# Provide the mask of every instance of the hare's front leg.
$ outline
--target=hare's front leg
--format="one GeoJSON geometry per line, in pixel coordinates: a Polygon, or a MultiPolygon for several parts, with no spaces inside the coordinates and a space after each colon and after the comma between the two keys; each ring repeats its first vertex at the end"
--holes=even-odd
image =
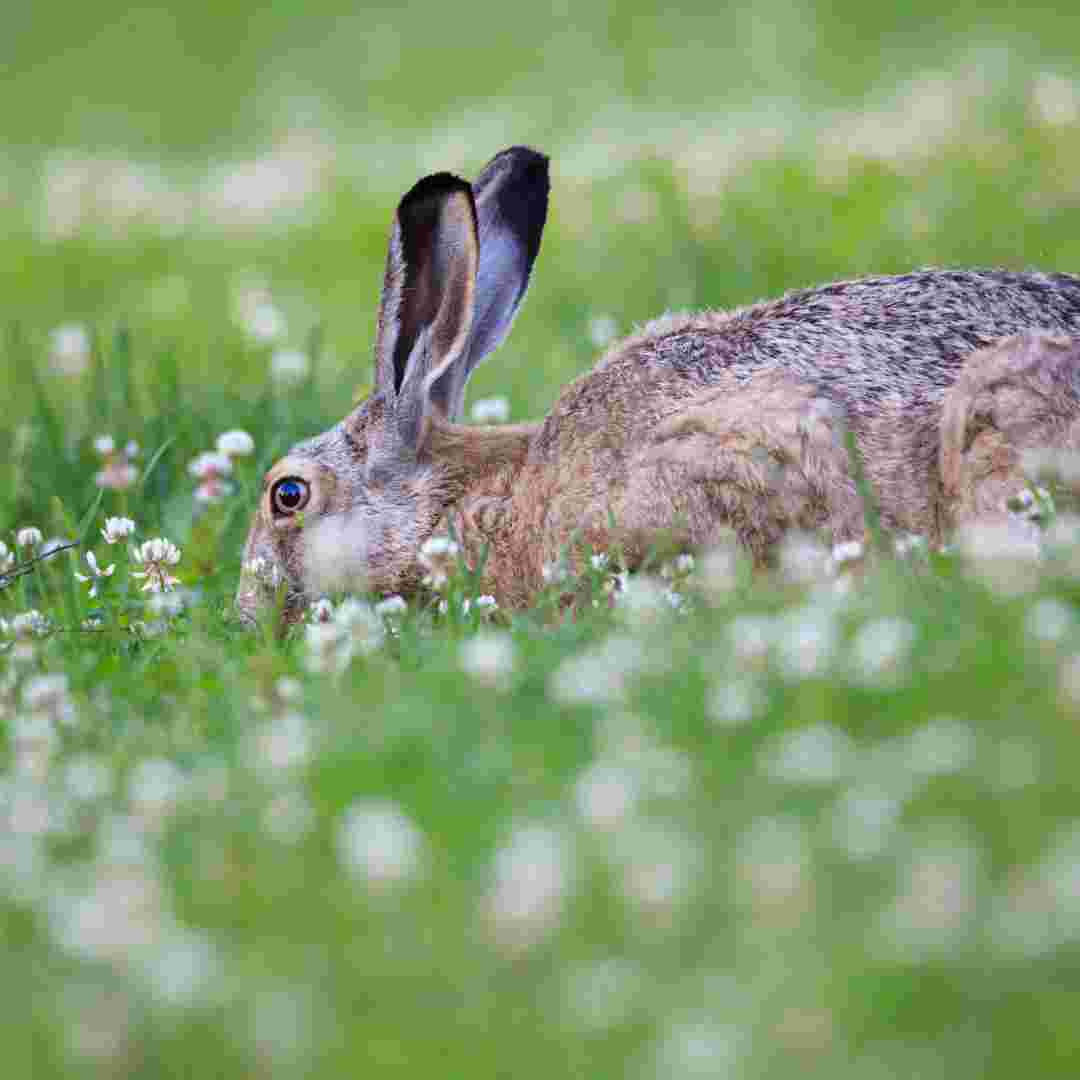
{"type": "Polygon", "coordinates": [[[780,370],[762,372],[745,382],[715,386],[693,398],[657,428],[633,465],[624,508],[625,524],[631,531],[661,528],[681,513],[692,545],[703,546],[715,541],[725,529],[732,529],[758,562],[764,562],[780,537],[790,529],[823,530],[833,542],[862,536],[863,508],[849,470],[842,411],[811,384],[780,370]]]}
{"type": "Polygon", "coordinates": [[[941,518],[947,528],[973,521],[1006,517],[1008,500],[1028,484],[1022,462],[1026,452],[1044,450],[1080,450],[1080,341],[1044,334],[1028,334],[1011,337],[971,355],[945,398],[940,432],[941,518]]]}

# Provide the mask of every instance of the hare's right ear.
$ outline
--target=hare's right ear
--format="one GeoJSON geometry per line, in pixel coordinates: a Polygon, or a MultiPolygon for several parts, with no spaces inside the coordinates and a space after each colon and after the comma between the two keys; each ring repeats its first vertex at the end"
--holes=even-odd
{"type": "Polygon", "coordinates": [[[426,386],[430,373],[452,362],[468,349],[479,257],[476,211],[470,184],[445,172],[421,179],[401,200],[392,229],[376,336],[375,383],[395,421],[396,442],[407,450],[416,448],[427,409],[426,386]]]}

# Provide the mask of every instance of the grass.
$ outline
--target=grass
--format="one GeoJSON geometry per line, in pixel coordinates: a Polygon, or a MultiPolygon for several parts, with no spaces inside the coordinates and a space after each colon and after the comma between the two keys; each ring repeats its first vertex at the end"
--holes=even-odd
{"type": "Polygon", "coordinates": [[[294,441],[327,427],[370,382],[370,343],[392,203],[422,169],[474,170],[503,143],[532,140],[554,156],[553,212],[529,297],[510,340],[476,375],[469,400],[505,394],[513,421],[542,415],[564,382],[591,364],[611,323],[621,333],[670,307],[731,306],[831,278],[944,263],[1077,269],[1080,102],[1075,44],[1057,11],[1031,9],[1019,29],[1010,8],[910,4],[891,12],[844,4],[647,12],[599,5],[565,16],[417,9],[339,17],[324,4],[113,14],[26,6],[5,33],[7,117],[1,186],[0,540],[27,526],[82,541],[115,570],[97,600],[74,577],[81,554],[59,554],[0,590],[0,917],[7,996],[0,1032],[9,1076],[355,1075],[992,1077],[1073,1075],[1078,1054],[1080,624],[1074,518],[1051,519],[1041,560],[995,563],[978,550],[869,556],[863,566],[806,582],[795,571],[824,557],[814,546],[788,550],[792,574],[761,577],[721,554],[675,585],[684,607],[671,608],[660,564],[611,607],[607,569],[586,573],[578,617],[557,619],[553,594],[513,617],[455,603],[475,587],[458,573],[448,613],[426,603],[337,632],[315,671],[306,634],[244,633],[228,616],[260,473],[294,441]],[[99,539],[106,515],[134,518],[137,544],[162,534],[180,546],[183,612],[150,609],[126,548],[99,539]],[[237,460],[232,495],[202,507],[186,465],[236,427],[254,436],[255,454],[237,460]],[[98,488],[99,435],[139,442],[137,481],[123,492],[98,488]],[[308,356],[308,375],[287,382],[268,374],[285,348],[308,356]],[[11,621],[33,607],[53,621],[46,636],[15,636],[11,621]]]}

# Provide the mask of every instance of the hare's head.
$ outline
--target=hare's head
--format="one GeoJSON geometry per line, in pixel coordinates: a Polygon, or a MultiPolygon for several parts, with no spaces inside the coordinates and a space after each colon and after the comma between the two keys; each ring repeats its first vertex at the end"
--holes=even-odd
{"type": "Polygon", "coordinates": [[[246,545],[237,603],[240,613],[249,619],[285,585],[285,619],[298,619],[308,601],[323,592],[351,588],[409,594],[420,578],[416,555],[448,507],[464,490],[461,469],[441,460],[432,447],[432,431],[458,418],[467,380],[479,361],[505,338],[526,288],[545,222],[549,181],[547,158],[531,149],[516,147],[501,152],[486,166],[474,186],[445,172],[421,179],[402,199],[393,224],[376,334],[373,394],[329,431],[298,445],[268,471],[246,545]]]}

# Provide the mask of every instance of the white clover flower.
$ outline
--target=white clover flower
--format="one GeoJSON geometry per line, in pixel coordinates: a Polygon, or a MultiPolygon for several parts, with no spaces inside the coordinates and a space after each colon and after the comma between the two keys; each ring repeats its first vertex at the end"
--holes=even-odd
{"type": "Polygon", "coordinates": [[[9,623],[9,633],[17,639],[24,639],[32,636],[39,637],[44,636],[52,630],[51,620],[36,609],[30,609],[12,617],[9,623]]]}
{"type": "Polygon", "coordinates": [[[105,527],[101,530],[101,535],[108,544],[112,545],[131,536],[136,528],[135,522],[130,518],[122,517],[107,517],[105,523],[105,527]]]}
{"type": "Polygon", "coordinates": [[[418,559],[421,565],[427,572],[422,582],[425,586],[439,592],[446,587],[451,573],[455,570],[460,549],[458,544],[449,537],[440,535],[431,537],[422,544],[418,554],[418,559]]]}
{"type": "Polygon", "coordinates": [[[112,435],[101,435],[94,440],[94,448],[104,459],[104,468],[95,475],[95,483],[100,487],[115,490],[126,490],[134,484],[138,476],[138,470],[131,460],[137,455],[139,448],[137,443],[130,441],[122,451],[118,451],[112,435]]]}
{"type": "Polygon", "coordinates": [[[238,429],[233,429],[220,434],[216,441],[216,449],[219,454],[231,457],[252,455],[256,446],[254,440],[248,432],[238,429]]]}
{"type": "Polygon", "coordinates": [[[6,543],[0,540],[0,575],[12,569],[16,561],[16,557],[14,553],[10,551],[6,543]]]}
{"type": "Polygon", "coordinates": [[[91,599],[98,597],[100,580],[112,576],[115,570],[115,564],[111,564],[105,568],[99,567],[95,553],[88,550],[85,554],[85,560],[90,572],[87,576],[75,571],[75,577],[81,582],[90,584],[88,595],[91,599]]]}
{"type": "Polygon", "coordinates": [[[311,756],[313,740],[309,722],[306,716],[296,710],[290,710],[264,724],[249,737],[246,746],[248,763],[265,781],[271,783],[288,779],[289,772],[305,765],[311,756]]]}
{"type": "Polygon", "coordinates": [[[497,944],[510,949],[527,948],[537,943],[557,926],[561,918],[570,884],[569,853],[565,837],[554,829],[539,825],[516,826],[505,845],[495,853],[492,884],[484,900],[484,910],[491,934],[497,944]]]}
{"type": "Polygon", "coordinates": [[[679,608],[680,600],[674,599],[671,591],[665,587],[660,579],[639,574],[629,578],[619,592],[616,606],[618,611],[629,624],[639,628],[662,621],[670,617],[671,610],[679,608]]]}
{"type": "Polygon", "coordinates": [[[917,628],[909,620],[897,617],[881,617],[865,623],[859,628],[852,642],[852,674],[855,681],[867,686],[883,687],[896,685],[902,680],[911,650],[917,636],[917,628]]]}
{"type": "Polygon", "coordinates": [[[159,592],[170,591],[180,580],[169,573],[168,568],[177,565],[181,558],[181,550],[166,538],[160,537],[147,541],[133,550],[133,556],[135,561],[145,568],[140,571],[132,571],[132,577],[145,580],[141,591],[159,592]]]}
{"type": "Polygon", "coordinates": [[[478,424],[498,424],[505,423],[509,418],[510,411],[508,399],[500,396],[476,400],[471,409],[471,419],[478,424]]]}
{"type": "Polygon", "coordinates": [[[68,760],[65,765],[63,773],[65,789],[79,802],[91,802],[104,799],[112,793],[113,781],[111,770],[104,760],[89,754],[82,754],[68,760]]]}
{"type": "Polygon", "coordinates": [[[811,861],[810,846],[805,827],[796,818],[757,818],[737,839],[735,847],[736,877],[738,889],[753,910],[760,915],[772,915],[792,906],[799,908],[804,904],[810,881],[811,861]]]}
{"type": "Polygon", "coordinates": [[[209,480],[230,475],[233,470],[232,462],[229,456],[223,452],[206,451],[199,454],[188,464],[188,472],[194,478],[202,480],[209,480]]]}
{"type": "Polygon", "coordinates": [[[618,335],[618,324],[612,316],[605,314],[599,314],[590,318],[587,329],[589,339],[596,348],[606,348],[618,335]]]}
{"type": "Polygon", "coordinates": [[[397,804],[390,802],[358,802],[349,807],[338,826],[337,847],[339,858],[346,869],[373,887],[395,886],[415,878],[424,870],[425,840],[422,832],[397,804]]]}
{"type": "Polygon", "coordinates": [[[1037,583],[1042,552],[1039,526],[1013,517],[1004,522],[983,522],[966,525],[959,530],[957,542],[963,559],[971,574],[987,587],[1003,596],[1016,596],[1032,589],[1037,583]]]}
{"type": "Polygon", "coordinates": [[[879,925],[883,939],[901,955],[908,956],[951,945],[966,934],[976,912],[976,890],[979,874],[979,853],[974,846],[959,836],[952,839],[930,840],[912,850],[902,870],[900,888],[894,903],[882,913],[879,925]]]}
{"type": "Polygon", "coordinates": [[[578,812],[584,823],[590,828],[604,831],[616,828],[632,816],[639,800],[640,787],[636,773],[619,764],[610,762],[595,762],[580,775],[574,786],[574,797],[578,812]]]}
{"type": "Polygon", "coordinates": [[[1041,72],[1035,81],[1031,92],[1032,106],[1037,119],[1042,125],[1050,127],[1067,127],[1080,124],[1080,86],[1071,80],[1053,72],[1041,72]]]}
{"type": "Polygon", "coordinates": [[[70,696],[67,676],[61,673],[35,676],[27,681],[22,690],[22,706],[31,713],[48,717],[54,723],[67,727],[73,726],[77,719],[77,712],[70,696]]]}
{"type": "Polygon", "coordinates": [[[840,797],[832,813],[832,834],[834,843],[852,859],[859,860],[876,856],[882,852],[895,832],[902,810],[902,801],[886,788],[870,783],[864,783],[850,788],[840,797]]]}
{"type": "Polygon", "coordinates": [[[623,699],[631,682],[644,665],[645,656],[643,644],[635,638],[616,635],[579,655],[566,658],[551,675],[548,686],[549,695],[557,703],[569,705],[590,705],[615,703],[623,699]]]}
{"type": "Polygon", "coordinates": [[[831,564],[834,571],[838,568],[847,564],[860,561],[864,557],[865,551],[863,543],[856,540],[851,540],[835,544],[832,549],[831,556],[831,564]]]}
{"type": "Polygon", "coordinates": [[[615,958],[611,958],[574,969],[566,977],[562,995],[566,1009],[578,1027],[590,1032],[606,1031],[623,1023],[636,1009],[645,981],[639,969],[627,961],[615,958]]]}
{"type": "Polygon", "coordinates": [[[64,324],[53,329],[50,333],[50,360],[52,371],[62,375],[78,375],[84,372],[89,362],[91,346],[90,335],[85,326],[78,324],[64,324]]]}
{"type": "Polygon", "coordinates": [[[823,675],[831,664],[837,650],[838,636],[835,622],[829,613],[818,608],[807,608],[793,611],[775,621],[774,642],[778,666],[784,676],[791,680],[807,679],[823,675]]]}
{"type": "Polygon", "coordinates": [[[280,386],[289,386],[301,382],[308,377],[311,366],[310,360],[306,353],[298,350],[280,349],[273,353],[270,363],[270,375],[272,382],[280,386]]]}
{"type": "Polygon", "coordinates": [[[310,622],[306,629],[307,667],[312,672],[341,673],[356,655],[368,655],[382,646],[386,636],[386,628],[383,620],[370,605],[353,597],[347,597],[336,610],[330,607],[329,620],[325,618],[326,607],[314,613],[317,620],[310,622]]]}
{"type": "Polygon", "coordinates": [[[856,760],[855,746],[849,735],[838,728],[822,722],[813,726],[788,732],[778,737],[764,753],[763,762],[766,773],[775,780],[793,784],[831,784],[852,774],[856,760]]]}
{"type": "Polygon", "coordinates": [[[699,840],[685,831],[668,825],[639,822],[615,832],[616,856],[621,866],[621,885],[623,894],[641,912],[648,915],[666,914],[686,899],[702,869],[703,855],[699,840]]]}
{"type": "Polygon", "coordinates": [[[703,554],[701,570],[701,581],[706,592],[714,598],[724,597],[739,585],[742,559],[737,542],[733,535],[709,549],[703,554]]]}
{"type": "Polygon", "coordinates": [[[590,564],[593,570],[601,571],[606,569],[610,561],[608,553],[599,553],[590,556],[590,564]]]}
{"type": "Polygon", "coordinates": [[[374,607],[376,614],[385,619],[398,617],[405,614],[408,609],[408,604],[401,596],[396,594],[385,598],[377,602],[374,607]]]}
{"type": "Polygon", "coordinates": [[[188,778],[175,764],[164,758],[146,758],[137,764],[128,779],[128,798],[134,814],[145,824],[156,827],[174,812],[186,787],[188,778]]]}
{"type": "Polygon", "coordinates": [[[965,722],[946,716],[941,716],[933,719],[910,734],[904,741],[904,765],[909,771],[918,775],[929,776],[952,774],[967,768],[974,762],[977,748],[977,737],[973,728],[965,722]]]}
{"type": "Polygon", "coordinates": [[[490,688],[506,688],[512,680],[516,661],[516,651],[510,635],[492,632],[483,632],[463,642],[459,649],[459,662],[462,670],[480,684],[490,688]]]}
{"type": "Polygon", "coordinates": [[[767,707],[768,701],[767,695],[756,679],[748,677],[735,677],[714,687],[707,699],[706,712],[710,719],[719,726],[733,728],[747,723],[753,719],[767,707]]]}
{"type": "Polygon", "coordinates": [[[305,837],[314,826],[316,818],[315,810],[301,792],[294,790],[286,790],[275,797],[266,807],[262,816],[263,827],[273,838],[281,842],[291,844],[296,843],[305,837]]]}
{"type": "Polygon", "coordinates": [[[28,548],[35,549],[43,543],[43,535],[41,530],[34,526],[27,526],[19,530],[16,535],[16,544],[21,548],[28,548]]]}
{"type": "Polygon", "coordinates": [[[1055,598],[1045,597],[1036,602],[1029,611],[1025,619],[1025,630],[1032,637],[1043,644],[1055,644],[1066,638],[1076,625],[1076,618],[1072,607],[1055,598]]]}
{"type": "Polygon", "coordinates": [[[830,576],[832,569],[829,552],[821,542],[809,534],[794,531],[787,534],[780,545],[778,560],[781,576],[790,583],[805,585],[824,580],[830,576]]]}

